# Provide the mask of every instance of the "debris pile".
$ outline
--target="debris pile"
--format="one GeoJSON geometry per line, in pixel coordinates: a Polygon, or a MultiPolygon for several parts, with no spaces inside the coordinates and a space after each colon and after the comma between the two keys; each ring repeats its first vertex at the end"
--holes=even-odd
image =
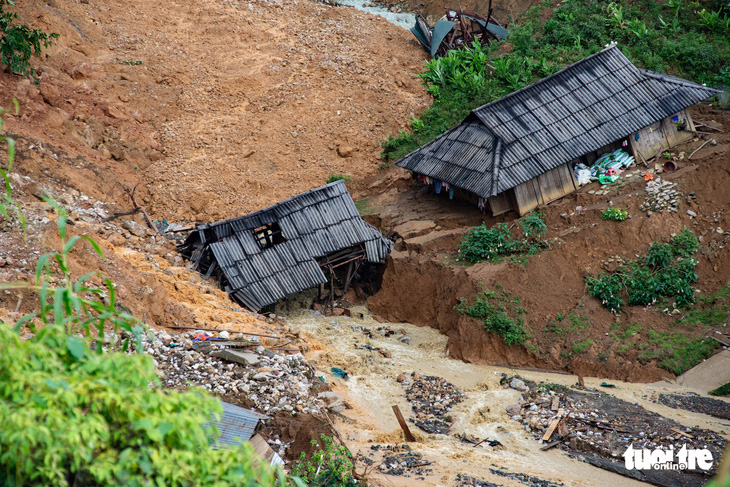
{"type": "Polygon", "coordinates": [[[414,476],[423,481],[425,476],[433,472],[431,468],[422,468],[431,464],[431,461],[423,458],[422,454],[416,452],[412,452],[408,445],[404,444],[402,445],[387,445],[383,447],[380,445],[372,445],[370,450],[388,452],[391,454],[385,454],[378,468],[383,473],[389,475],[408,477],[414,476]]]}
{"type": "Polygon", "coordinates": [[[163,331],[150,330],[155,339],[145,336],[145,351],[153,357],[161,377],[163,387],[170,388],[202,387],[219,396],[244,396],[255,410],[271,415],[281,411],[294,415],[298,413],[318,413],[323,407],[321,400],[310,397],[310,390],[315,379],[312,369],[300,353],[287,356],[272,352],[253,340],[193,341],[194,337],[206,333],[198,331],[175,336],[163,331]],[[237,357],[234,363],[232,351],[237,357]]]}
{"type": "Polygon", "coordinates": [[[499,487],[499,485],[472,477],[461,473],[456,476],[457,487],[499,487]]]}
{"type": "Polygon", "coordinates": [[[412,385],[406,391],[406,396],[411,405],[412,410],[416,415],[416,419],[410,420],[425,432],[437,434],[446,434],[450,428],[452,423],[449,413],[453,406],[464,400],[464,396],[454,385],[439,377],[422,375],[414,373],[412,385]]]}
{"type": "Polygon", "coordinates": [[[666,209],[672,212],[677,212],[679,199],[681,195],[679,191],[675,189],[676,184],[663,180],[658,176],[656,179],[648,181],[645,188],[647,195],[645,202],[640,207],[641,211],[652,212],[660,212],[666,209]]]}
{"type": "Polygon", "coordinates": [[[560,386],[543,384],[531,387],[529,392],[523,394],[525,402],[519,405],[510,406],[507,410],[514,420],[521,422],[527,431],[531,431],[536,439],[547,443],[543,450],[557,446],[579,452],[612,460],[601,464],[602,468],[608,468],[607,463],[622,462],[622,455],[632,444],[635,449],[673,449],[678,452],[685,444],[689,448],[708,448],[716,459],[720,457],[727,441],[715,432],[696,427],[688,428],[641,407],[596,390],[585,389],[581,392],[560,386]]]}
{"type": "Polygon", "coordinates": [[[492,465],[498,468],[491,468],[489,469],[491,473],[497,475],[508,478],[514,479],[522,483],[531,487],[556,487],[563,486],[563,483],[558,483],[540,479],[536,477],[520,473],[515,473],[507,471],[504,467],[498,467],[494,464],[492,465]]]}
{"type": "Polygon", "coordinates": [[[718,418],[730,420],[730,402],[712,398],[705,397],[692,393],[686,394],[659,394],[657,398],[653,398],[655,402],[658,402],[674,409],[683,409],[694,412],[710,415],[718,418]]]}

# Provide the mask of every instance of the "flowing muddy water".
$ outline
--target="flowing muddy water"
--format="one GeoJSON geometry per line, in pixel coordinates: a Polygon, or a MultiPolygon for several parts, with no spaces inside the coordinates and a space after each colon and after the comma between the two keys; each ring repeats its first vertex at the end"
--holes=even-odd
{"type": "Polygon", "coordinates": [[[394,24],[408,30],[415,25],[415,14],[411,13],[396,13],[382,7],[375,6],[371,6],[371,2],[360,0],[339,0],[340,4],[353,7],[361,11],[380,16],[394,24]]]}
{"type": "MultiPolygon", "coordinates": [[[[502,373],[517,374],[529,380],[550,382],[569,386],[575,384],[576,376],[551,372],[516,370],[512,368],[469,364],[445,357],[447,338],[434,329],[402,323],[379,323],[371,318],[365,306],[351,308],[352,318],[315,316],[311,309],[289,316],[288,324],[312,345],[306,357],[316,370],[350,406],[336,421],[337,428],[353,453],[360,451],[368,456],[372,445],[402,443],[402,434],[391,408],[397,404],[407,420],[414,415],[404,395],[406,387],[396,381],[398,375],[405,372],[410,382],[412,372],[442,377],[457,386],[467,397],[450,412],[454,422],[448,435],[429,435],[409,422],[411,430],[418,440],[411,448],[433,464],[426,466],[434,471],[423,480],[374,473],[376,482],[386,485],[456,485],[455,478],[460,473],[505,486],[523,485],[516,480],[494,475],[489,469],[499,467],[571,486],[628,486],[645,484],[599,469],[569,457],[557,449],[541,452],[539,443],[518,423],[510,419],[504,409],[520,400],[519,391],[502,388],[499,383],[502,373]],[[462,442],[454,435],[463,433],[483,439],[497,440],[505,446],[498,450],[485,445],[477,447],[462,442]],[[331,371],[332,366],[344,369],[350,375],[347,381],[334,377],[331,371]],[[387,338],[377,330],[385,327],[396,333],[387,338]],[[409,345],[398,340],[402,329],[410,339],[409,345]],[[379,348],[390,353],[389,359],[371,348],[379,348]],[[367,329],[371,331],[372,339],[362,332],[367,329]]],[[[676,385],[661,383],[648,385],[610,381],[618,387],[606,391],[622,399],[638,404],[687,426],[698,426],[726,433],[730,431],[730,424],[704,415],[668,408],[650,401],[648,397],[654,393],[678,390],[676,385]]],[[[601,379],[585,378],[586,386],[600,389],[601,379]]]]}

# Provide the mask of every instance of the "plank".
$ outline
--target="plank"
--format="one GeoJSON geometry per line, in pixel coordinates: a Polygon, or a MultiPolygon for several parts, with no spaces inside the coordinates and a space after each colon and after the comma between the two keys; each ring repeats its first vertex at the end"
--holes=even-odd
{"type": "Polygon", "coordinates": [[[409,428],[398,406],[393,404],[392,408],[398,421],[400,426],[404,433],[405,437],[408,442],[412,442],[416,441],[409,428]]]}
{"type": "Polygon", "coordinates": [[[548,428],[542,438],[543,441],[548,441],[554,432],[558,425],[558,424],[561,420],[562,419],[555,417],[551,422],[548,428]]]}

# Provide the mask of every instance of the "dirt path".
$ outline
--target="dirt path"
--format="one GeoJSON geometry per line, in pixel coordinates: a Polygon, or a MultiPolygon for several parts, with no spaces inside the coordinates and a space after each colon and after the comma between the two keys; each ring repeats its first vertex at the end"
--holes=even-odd
{"type": "MultiPolygon", "coordinates": [[[[336,423],[351,450],[370,454],[372,445],[402,443],[400,429],[390,407],[397,404],[406,418],[413,417],[404,393],[405,387],[396,381],[398,374],[405,373],[410,381],[411,372],[442,377],[465,392],[466,400],[450,411],[454,421],[448,436],[427,434],[410,424],[419,441],[411,447],[432,463],[429,467],[434,471],[419,485],[453,485],[457,474],[463,474],[502,485],[523,485],[495,474],[488,469],[498,467],[571,486],[590,486],[641,485],[641,483],[597,469],[554,450],[543,452],[521,424],[511,420],[504,410],[519,400],[520,394],[512,389],[504,389],[498,384],[502,373],[519,373],[523,378],[569,386],[575,384],[576,376],[469,364],[447,358],[445,354],[447,339],[432,328],[400,323],[380,323],[371,319],[364,307],[352,309],[352,317],[364,314],[362,318],[312,316],[311,310],[289,318],[288,324],[316,345],[307,357],[316,369],[351,406],[336,423]],[[505,449],[499,450],[485,445],[475,448],[456,439],[454,435],[463,434],[500,441],[505,449]],[[348,381],[336,378],[329,370],[333,367],[343,368],[350,376],[348,381]],[[395,335],[386,338],[376,330],[383,327],[396,331],[395,335]],[[409,344],[398,341],[402,328],[410,339],[409,344]],[[391,352],[388,359],[377,351],[368,350],[367,346],[391,352]],[[372,339],[363,334],[363,327],[372,330],[372,339]]],[[[671,389],[658,384],[649,386],[613,381],[617,388],[609,390],[618,397],[675,420],[684,425],[727,431],[728,426],[725,422],[703,415],[665,407],[651,401],[650,396],[671,389]]],[[[414,478],[376,475],[374,479],[385,485],[414,485],[414,478]]],[[[588,378],[585,386],[598,388],[601,380],[588,378]]]]}

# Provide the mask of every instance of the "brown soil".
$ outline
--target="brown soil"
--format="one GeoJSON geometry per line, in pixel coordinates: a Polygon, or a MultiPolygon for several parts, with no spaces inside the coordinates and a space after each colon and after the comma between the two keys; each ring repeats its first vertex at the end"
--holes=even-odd
{"type": "MultiPolygon", "coordinates": [[[[730,202],[730,135],[717,132],[717,146],[707,146],[690,160],[678,160],[679,171],[660,175],[677,184],[684,195],[696,193],[696,202],[683,199],[677,213],[666,212],[649,216],[637,209],[644,199],[644,181],[641,177],[607,195],[588,194],[599,185],[592,184],[544,208],[551,250],[530,257],[527,265],[506,260],[499,264],[480,264],[471,267],[455,264],[458,243],[468,227],[484,221],[490,226],[499,221],[510,221],[514,216],[492,218],[463,203],[428,194],[424,187],[415,187],[404,170],[395,169],[375,184],[381,194],[369,199],[375,219],[385,228],[403,234],[387,263],[381,292],[368,301],[372,312],[390,321],[404,321],[435,327],[449,337],[448,351],[452,357],[476,363],[563,369],[580,375],[649,382],[673,375],[653,363],[643,364],[637,360],[637,342],[646,340],[647,331],[682,331],[695,336],[711,336],[715,329],[686,330],[673,324],[681,315],[668,315],[655,308],[628,307],[617,317],[602,307],[596,299],[586,296],[585,277],[616,268],[615,255],[627,260],[645,252],[650,243],[664,239],[686,227],[703,237],[696,271],[700,277],[695,286],[705,294],[713,293],[730,282],[730,253],[727,247],[730,235],[715,232],[716,227],[730,228],[730,217],[724,213],[730,202]],[[507,347],[499,337],[484,332],[479,321],[458,314],[454,309],[460,298],[472,299],[481,285],[493,291],[498,284],[521,301],[532,337],[527,347],[507,347]],[[561,314],[567,316],[572,313],[587,318],[591,326],[582,333],[557,336],[544,329],[561,314]],[[641,324],[643,332],[630,340],[635,344],[628,350],[619,350],[623,343],[609,336],[615,322],[624,326],[634,322],[641,324]],[[632,218],[620,223],[601,220],[601,214],[610,203],[629,209],[632,218]],[[594,342],[583,354],[571,354],[573,344],[590,339],[594,342]],[[694,210],[699,216],[691,219],[686,210],[694,210]]],[[[730,126],[728,113],[706,107],[696,107],[693,114],[697,120],[715,120],[725,127],[730,126]]],[[[671,151],[676,156],[683,151],[688,155],[703,142],[695,141],[671,151]]]]}

